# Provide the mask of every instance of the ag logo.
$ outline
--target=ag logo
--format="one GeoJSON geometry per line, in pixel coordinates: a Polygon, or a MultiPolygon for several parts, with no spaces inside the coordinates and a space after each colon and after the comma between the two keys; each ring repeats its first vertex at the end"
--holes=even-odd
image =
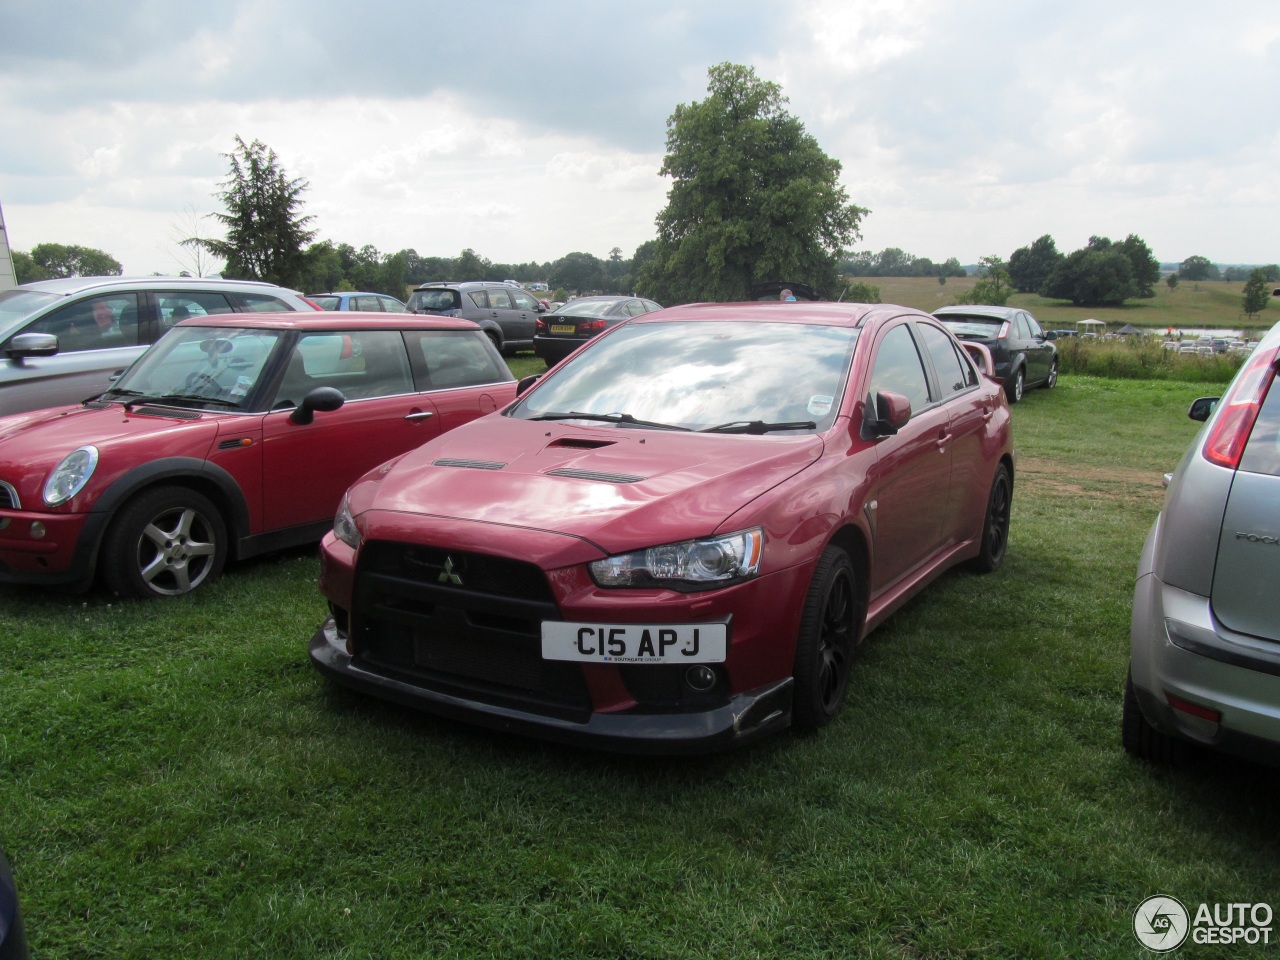
{"type": "Polygon", "coordinates": [[[1180,946],[1187,937],[1189,925],[1189,915],[1182,903],[1174,898],[1157,894],[1144,900],[1135,911],[1133,921],[1134,932],[1139,942],[1149,950],[1159,953],[1171,951],[1180,946]]]}

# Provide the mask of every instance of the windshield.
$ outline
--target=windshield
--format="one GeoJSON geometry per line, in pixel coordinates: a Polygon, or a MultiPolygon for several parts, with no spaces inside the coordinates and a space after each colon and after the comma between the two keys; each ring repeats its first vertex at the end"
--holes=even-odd
{"type": "MultiPolygon", "coordinates": [[[[694,430],[721,428],[731,424],[778,429],[826,429],[838,412],[858,332],[854,328],[809,324],[727,321],[675,321],[625,324],[592,343],[548,376],[508,414],[520,418],[573,419],[564,414],[587,413],[624,427],[661,424],[694,430]]],[[[745,428],[737,432],[766,432],[745,428]]]]}
{"type": "Polygon", "coordinates": [[[271,353],[281,335],[280,331],[221,327],[181,326],[168,332],[123,375],[106,395],[110,399],[165,400],[188,406],[224,409],[241,407],[254,392],[271,353]]]}
{"type": "Polygon", "coordinates": [[[27,317],[49,304],[60,299],[58,295],[42,292],[16,289],[0,292],[0,329],[7,328],[12,324],[27,317]]]}

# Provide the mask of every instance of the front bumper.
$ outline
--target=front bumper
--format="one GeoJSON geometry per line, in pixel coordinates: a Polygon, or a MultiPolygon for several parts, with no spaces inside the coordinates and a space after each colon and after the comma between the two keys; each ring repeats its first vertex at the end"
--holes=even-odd
{"type": "Polygon", "coordinates": [[[332,617],[313,634],[308,648],[314,666],[322,674],[341,685],[437,715],[473,723],[500,731],[619,752],[660,754],[707,753],[742,745],[790,726],[792,686],[790,678],[732,696],[727,704],[698,712],[630,713],[590,713],[582,722],[458,696],[416,685],[361,666],[353,660],[332,617]]]}
{"type": "Polygon", "coordinates": [[[76,588],[86,588],[94,577],[97,546],[103,533],[108,515],[104,513],[58,514],[0,510],[0,583],[20,585],[69,585],[76,588]]]}
{"type": "Polygon", "coordinates": [[[1145,547],[1135,590],[1131,629],[1131,669],[1135,694],[1145,718],[1160,732],[1247,759],[1280,765],[1280,645],[1227,630],[1214,616],[1210,599],[1161,582],[1152,567],[1159,536],[1158,520],[1145,547]],[[1221,715],[1216,724],[1172,707],[1170,697],[1221,715]]]}

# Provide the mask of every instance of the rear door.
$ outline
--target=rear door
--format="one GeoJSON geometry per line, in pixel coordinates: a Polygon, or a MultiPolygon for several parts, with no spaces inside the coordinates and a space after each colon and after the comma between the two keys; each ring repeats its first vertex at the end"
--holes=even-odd
{"type": "Polygon", "coordinates": [[[1280,643],[1280,606],[1275,597],[1276,585],[1280,583],[1280,388],[1273,380],[1249,438],[1231,486],[1222,526],[1212,590],[1212,605],[1215,616],[1231,630],[1280,643]]]}

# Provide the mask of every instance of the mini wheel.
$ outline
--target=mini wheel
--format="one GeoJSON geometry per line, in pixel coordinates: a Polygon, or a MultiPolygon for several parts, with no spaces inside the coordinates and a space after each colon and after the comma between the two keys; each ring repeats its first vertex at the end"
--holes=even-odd
{"type": "Polygon", "coordinates": [[[174,486],[145,491],[125,504],[112,521],[104,541],[100,561],[106,586],[122,596],[146,598],[184,595],[217,578],[224,564],[228,549],[226,525],[218,509],[207,497],[189,488],[174,486]]]}

